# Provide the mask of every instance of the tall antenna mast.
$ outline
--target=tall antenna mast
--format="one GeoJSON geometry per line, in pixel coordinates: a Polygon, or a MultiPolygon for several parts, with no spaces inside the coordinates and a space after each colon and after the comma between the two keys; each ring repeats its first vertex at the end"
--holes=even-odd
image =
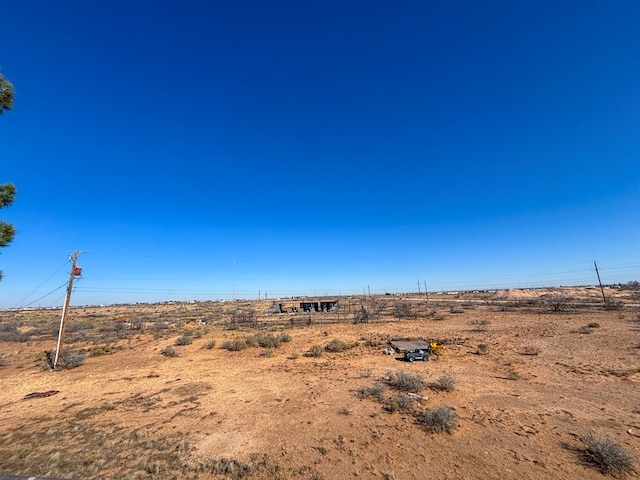
{"type": "Polygon", "coordinates": [[[77,266],[77,258],[80,251],[76,250],[71,258],[72,264],[69,281],[68,283],[65,301],[62,312],[57,343],[55,356],[53,361],[52,368],[55,370],[61,350],[64,331],[64,324],[68,310],[72,291],[74,278],[81,274],[81,268],[77,266]]]}

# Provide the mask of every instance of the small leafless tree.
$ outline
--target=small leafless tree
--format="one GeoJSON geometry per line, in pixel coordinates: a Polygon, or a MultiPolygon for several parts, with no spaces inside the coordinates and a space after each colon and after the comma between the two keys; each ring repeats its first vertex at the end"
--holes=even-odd
{"type": "Polygon", "coordinates": [[[394,304],[393,308],[394,316],[399,319],[411,317],[413,313],[410,303],[405,301],[399,301],[394,304]]]}

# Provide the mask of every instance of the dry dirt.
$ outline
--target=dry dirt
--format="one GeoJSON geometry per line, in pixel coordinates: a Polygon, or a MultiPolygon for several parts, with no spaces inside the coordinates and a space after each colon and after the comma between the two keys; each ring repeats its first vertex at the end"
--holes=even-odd
{"type": "MultiPolygon", "coordinates": [[[[264,315],[271,302],[254,302],[259,322],[230,327],[228,313],[234,302],[221,303],[73,308],[67,322],[67,348],[91,353],[78,368],[55,371],[41,369],[44,350],[54,349],[59,311],[0,312],[0,326],[14,325],[25,341],[0,341],[0,473],[73,478],[140,478],[423,479],[558,479],[607,478],[580,456],[580,436],[590,432],[618,442],[638,463],[640,444],[640,315],[636,297],[618,297],[626,304],[609,311],[596,303],[598,292],[574,290],[562,293],[581,299],[572,307],[555,312],[539,296],[511,291],[487,295],[403,299],[419,310],[417,318],[393,319],[391,305],[397,297],[380,297],[389,303],[378,320],[353,325],[342,300],[342,317],[326,313],[264,315]],[[427,397],[411,411],[389,408],[390,388],[382,401],[360,395],[358,391],[388,377],[389,370],[421,375],[428,385],[419,395],[427,397]],[[409,363],[382,353],[388,338],[437,339],[446,343],[444,356],[430,361],[409,363]],[[429,433],[416,421],[418,412],[441,405],[452,407],[457,415],[459,427],[450,433],[429,433]],[[292,338],[275,349],[253,348],[233,352],[222,348],[223,342],[255,333],[257,329],[292,338]],[[340,353],[323,352],[320,357],[304,356],[314,344],[324,347],[335,338],[357,346],[340,353]],[[434,382],[447,372],[458,379],[454,391],[437,389],[434,382]],[[42,398],[24,399],[26,394],[54,390],[60,393],[42,398]],[[186,333],[194,338],[191,345],[173,346],[176,339],[186,333]],[[126,329],[139,318],[148,319],[142,331],[126,329]],[[159,351],[171,345],[180,356],[164,357],[159,351]],[[488,345],[487,355],[478,354],[479,343],[488,345]],[[217,343],[212,349],[202,348],[211,339],[217,343]]],[[[350,310],[360,300],[349,299],[350,310]]]]}

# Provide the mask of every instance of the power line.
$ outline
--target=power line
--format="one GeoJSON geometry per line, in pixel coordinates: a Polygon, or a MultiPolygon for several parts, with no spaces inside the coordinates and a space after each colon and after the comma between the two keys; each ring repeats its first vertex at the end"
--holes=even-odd
{"type": "Polygon", "coordinates": [[[66,281],[65,283],[61,285],[55,289],[43,296],[20,308],[25,308],[30,306],[39,301],[45,298],[59,290],[67,285],[66,281]]]}
{"type": "Polygon", "coordinates": [[[68,261],[64,263],[53,273],[42,282],[30,292],[17,303],[15,308],[19,308],[21,303],[24,301],[37,290],[55,275],[61,270],[65,267],[68,262],[68,261]]]}

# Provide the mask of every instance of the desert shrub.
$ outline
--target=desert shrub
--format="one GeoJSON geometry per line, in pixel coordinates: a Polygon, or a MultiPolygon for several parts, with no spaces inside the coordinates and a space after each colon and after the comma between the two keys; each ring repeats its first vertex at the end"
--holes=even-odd
{"type": "Polygon", "coordinates": [[[57,368],[70,369],[75,368],[83,364],[87,357],[86,353],[78,351],[68,350],[62,350],[58,357],[57,368]]]}
{"type": "Polygon", "coordinates": [[[371,386],[365,387],[361,387],[358,391],[359,396],[366,398],[374,398],[379,400],[383,400],[383,395],[387,389],[387,385],[381,382],[376,382],[371,386]]]}
{"type": "Polygon", "coordinates": [[[160,350],[160,354],[164,356],[171,357],[176,357],[179,355],[177,351],[172,347],[171,346],[167,346],[160,350]]]}
{"type": "Polygon", "coordinates": [[[471,321],[470,324],[472,326],[472,330],[477,331],[484,331],[488,328],[486,327],[492,323],[488,320],[480,320],[476,319],[471,321]]]}
{"type": "Polygon", "coordinates": [[[342,415],[350,415],[352,414],[351,410],[346,407],[343,407],[339,409],[338,413],[342,415]]]}
{"type": "Polygon", "coordinates": [[[193,340],[191,336],[183,335],[175,340],[174,345],[179,346],[191,345],[193,340]]]}
{"type": "Polygon", "coordinates": [[[299,356],[298,354],[294,352],[295,353],[293,353],[286,358],[290,360],[295,360],[300,357],[299,356]]]}
{"type": "Polygon", "coordinates": [[[208,340],[203,344],[202,348],[207,349],[212,349],[215,347],[216,343],[216,341],[214,340],[208,340]]]}
{"type": "Polygon", "coordinates": [[[441,405],[441,406],[429,409],[426,410],[418,415],[417,419],[419,424],[429,432],[434,433],[445,432],[450,433],[458,427],[457,414],[448,406],[441,405]]]}
{"type": "Polygon", "coordinates": [[[260,354],[261,357],[270,358],[274,356],[274,353],[272,349],[264,349],[260,354]]]}
{"type": "Polygon", "coordinates": [[[552,312],[562,312],[568,310],[571,305],[572,297],[557,293],[541,296],[543,303],[547,305],[552,312]]]}
{"type": "Polygon", "coordinates": [[[276,348],[280,346],[280,341],[279,337],[277,337],[271,334],[256,334],[256,340],[259,347],[264,348],[276,348]]]}
{"type": "Polygon", "coordinates": [[[222,343],[221,348],[224,349],[231,351],[239,351],[244,349],[248,346],[244,339],[235,339],[233,340],[228,340],[222,343]]]}
{"type": "Polygon", "coordinates": [[[312,357],[318,357],[322,356],[323,352],[322,346],[318,345],[313,345],[305,355],[305,356],[312,357]]]}
{"type": "Polygon", "coordinates": [[[422,391],[426,387],[426,383],[420,375],[407,373],[400,371],[396,371],[394,372],[388,372],[389,379],[388,380],[389,385],[398,390],[415,393],[422,391]]]}
{"type": "Polygon", "coordinates": [[[433,315],[432,318],[435,321],[442,321],[446,319],[446,315],[445,315],[441,313],[437,313],[433,315]]]}
{"type": "Polygon", "coordinates": [[[522,352],[523,355],[537,355],[539,354],[539,350],[537,347],[529,345],[528,345],[526,346],[525,346],[522,352]]]}
{"type": "Polygon", "coordinates": [[[406,318],[413,316],[412,308],[410,303],[405,301],[397,301],[393,306],[393,314],[397,319],[406,318]]]}
{"type": "Polygon", "coordinates": [[[393,395],[388,401],[387,404],[387,408],[390,412],[403,411],[409,411],[413,409],[415,402],[415,398],[407,394],[403,393],[393,395]]]}
{"type": "Polygon", "coordinates": [[[284,343],[290,342],[292,339],[291,335],[290,334],[286,332],[282,332],[279,337],[279,340],[284,343]]]}
{"type": "Polygon", "coordinates": [[[326,350],[333,353],[339,353],[345,351],[349,349],[353,346],[339,339],[334,339],[326,346],[326,350]]]}
{"type": "Polygon", "coordinates": [[[619,444],[612,440],[598,437],[590,433],[580,437],[586,446],[582,451],[584,460],[597,466],[602,473],[617,476],[622,476],[634,472],[633,460],[630,454],[623,449],[619,444]]]}
{"type": "Polygon", "coordinates": [[[439,377],[436,381],[436,385],[438,389],[445,391],[453,391],[457,383],[457,378],[451,373],[445,373],[439,377]]]}
{"type": "Polygon", "coordinates": [[[489,353],[489,349],[487,345],[483,343],[477,346],[477,353],[483,355],[485,355],[489,353]]]}
{"type": "Polygon", "coordinates": [[[613,311],[620,310],[624,308],[624,306],[623,302],[612,300],[608,300],[603,306],[604,309],[609,311],[613,311]]]}
{"type": "Polygon", "coordinates": [[[0,368],[6,367],[8,364],[8,362],[4,356],[0,356],[0,368]]]}
{"type": "Polygon", "coordinates": [[[586,334],[590,334],[594,331],[588,325],[584,325],[575,330],[575,333],[586,334]]]}

